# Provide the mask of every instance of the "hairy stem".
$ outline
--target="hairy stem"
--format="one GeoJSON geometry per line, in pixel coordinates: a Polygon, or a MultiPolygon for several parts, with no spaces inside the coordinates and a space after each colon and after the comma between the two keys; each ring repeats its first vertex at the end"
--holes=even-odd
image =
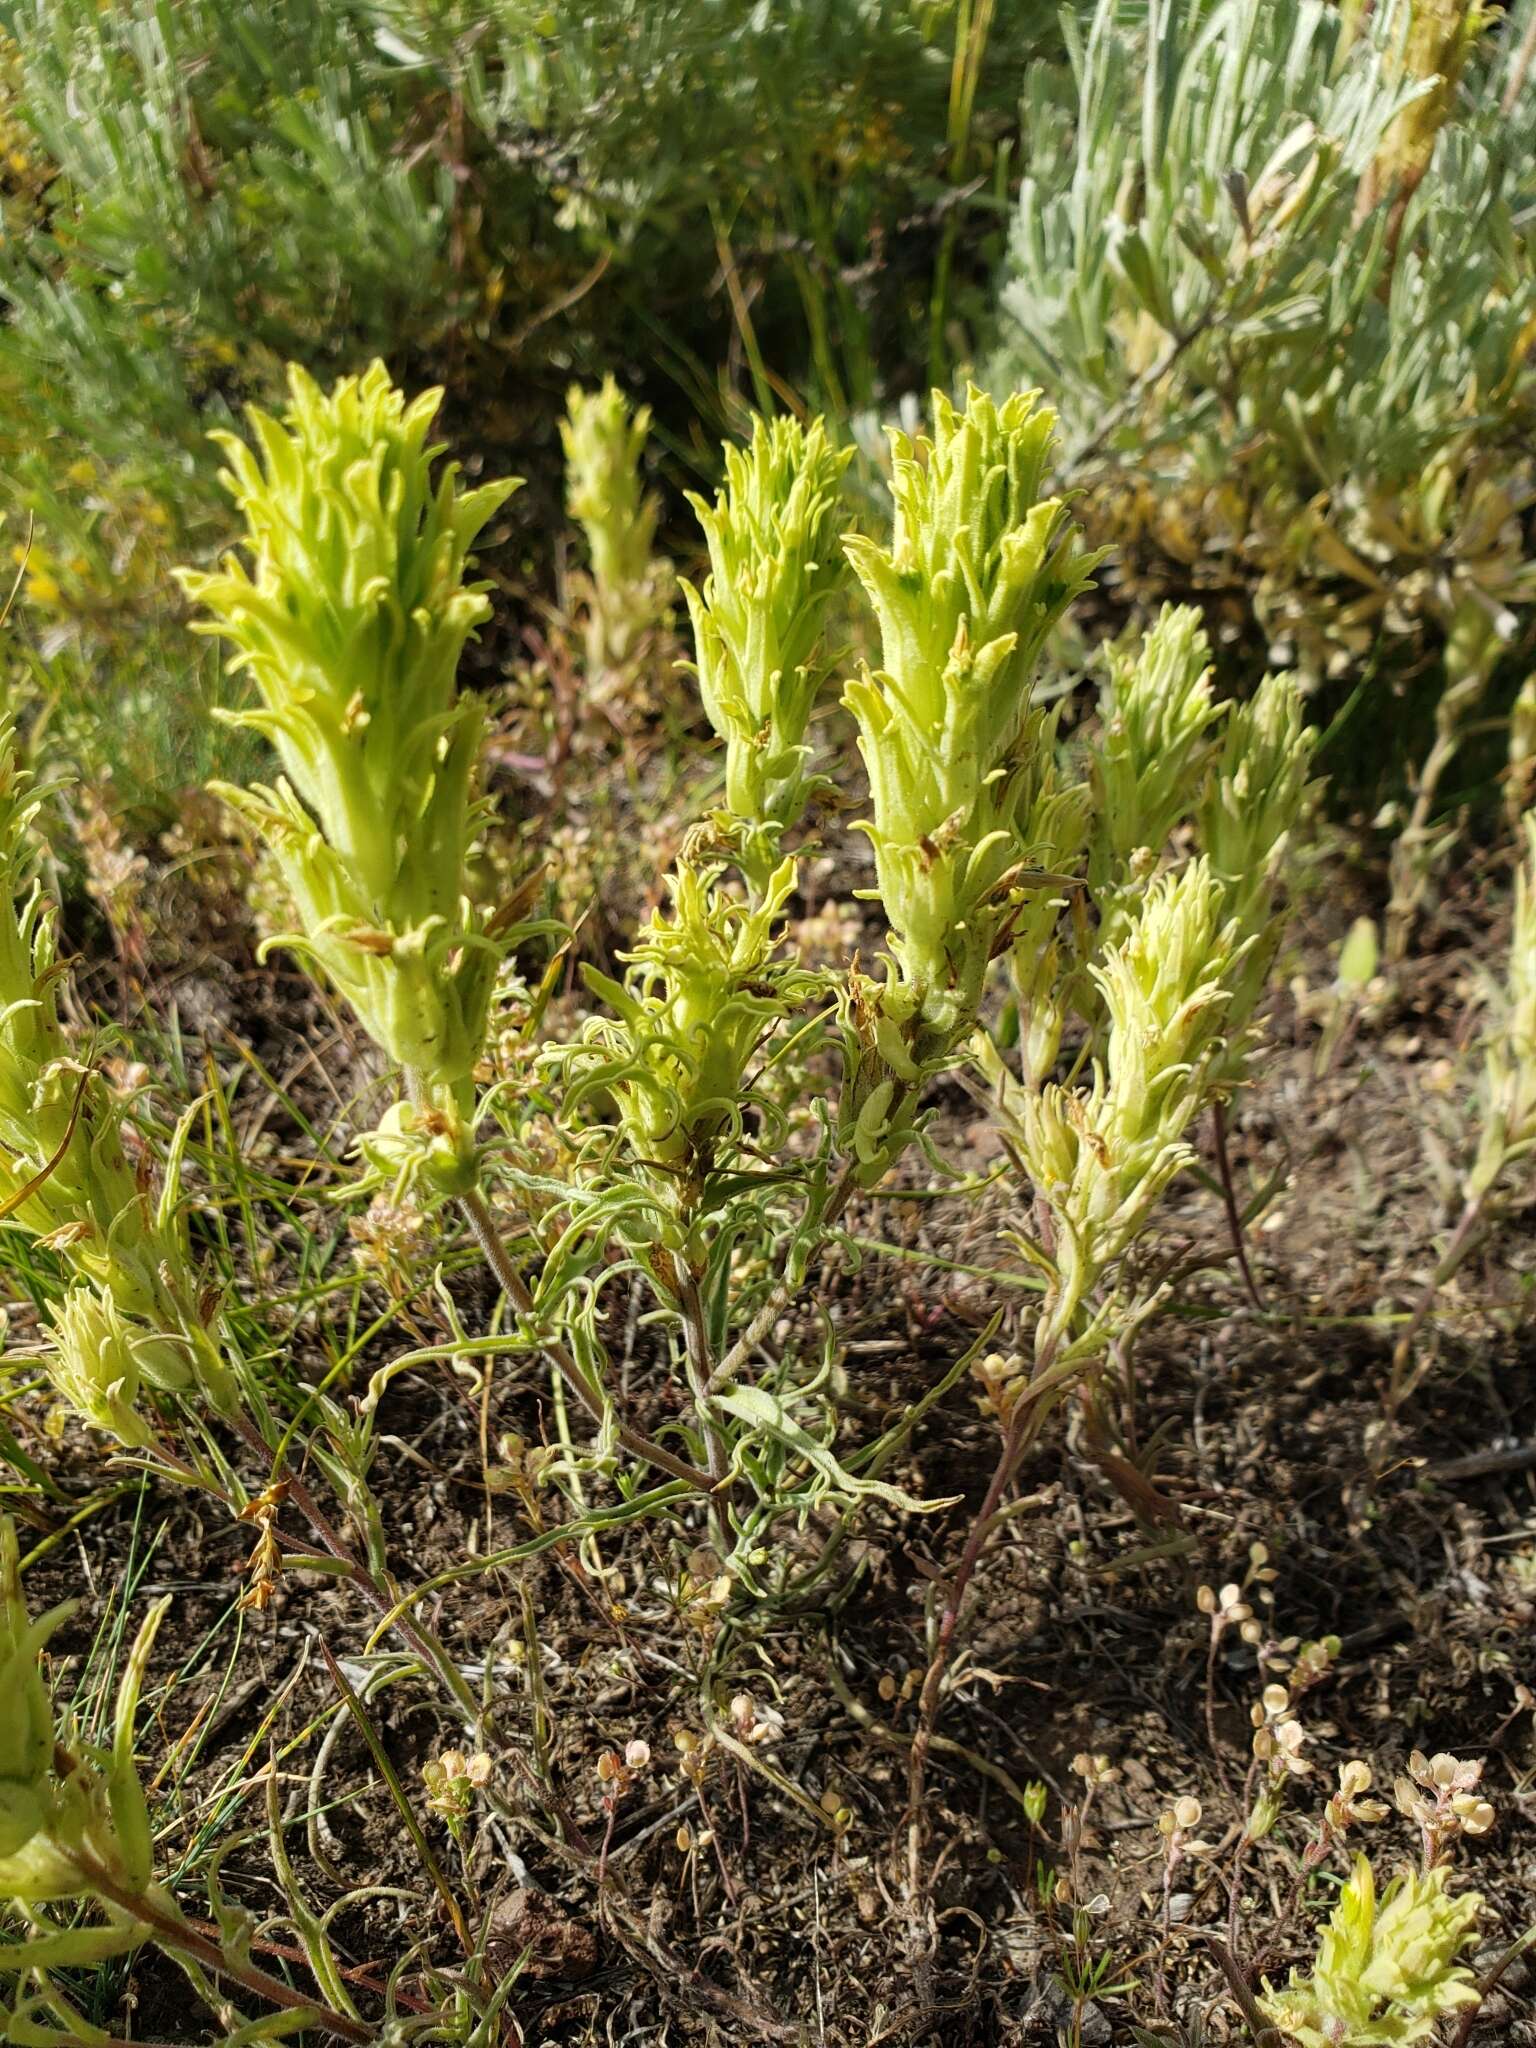
{"type": "Polygon", "coordinates": [[[1225,1792],[1230,1796],[1230,1788],[1215,1720],[1215,1692],[1216,1670],[1221,1633],[1213,1620],[1206,1664],[1204,1698],[1204,1713],[1208,1743],[1219,1779],[1225,1792]]]}
{"type": "Polygon", "coordinates": [[[1510,1967],[1536,1942],[1536,1929],[1529,1929],[1513,1943],[1476,1984],[1477,2002],[1468,2005],[1452,2039],[1451,2048],[1467,2048],[1475,2024],[1481,2015],[1484,2004],[1510,1967]]]}

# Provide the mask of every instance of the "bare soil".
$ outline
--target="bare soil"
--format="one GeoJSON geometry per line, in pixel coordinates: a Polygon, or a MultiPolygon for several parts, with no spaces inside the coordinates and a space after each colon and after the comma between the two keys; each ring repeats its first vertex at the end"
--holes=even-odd
{"type": "MultiPolygon", "coordinates": [[[[1341,1760],[1364,1756],[1387,1788],[1413,1748],[1484,1757],[1499,1826],[1463,1858],[1487,1904],[1484,1965],[1531,1923],[1535,1901],[1536,1342],[1526,1309],[1536,1258],[1528,1207],[1516,1204],[1448,1291],[1420,1346],[1424,1382],[1394,1421],[1383,1408],[1393,1337],[1443,1242],[1467,1137],[1467,1001],[1480,966],[1498,958],[1500,878],[1462,876],[1397,999],[1368,1008],[1328,1074],[1315,1073],[1320,1023],[1307,999],[1358,904],[1331,884],[1304,905],[1290,992],[1230,1137],[1239,1200],[1274,1185],[1247,1238],[1260,1303],[1247,1296],[1216,1189],[1189,1180],[1168,1201],[1157,1253],[1177,1274],[1168,1308],[1136,1347],[1133,1400],[1114,1403],[1123,1449],[1161,1509],[1149,1519],[1106,1468],[1083,1409],[1069,1411],[1019,1482],[1035,1502],[985,1557],[930,1779],[924,1838],[939,1938],[929,1999],[919,1997],[903,1895],[905,1762],[929,1605],[992,1470],[996,1433],[963,1381],[923,1423],[898,1482],[962,1504],[921,1521],[871,1513],[815,1609],[721,1643],[674,1594],[687,1548],[650,1525],[460,1580],[420,1611],[496,1708],[508,1737],[494,1764],[506,1811],[476,1836],[467,1876],[430,1815],[431,1840],[519,1978],[508,2007],[529,2048],[605,2043],[936,2043],[952,2048],[1247,2039],[1212,1955],[1213,1934],[1276,1977],[1306,1952],[1325,1881],[1284,1921],[1292,1871],[1341,1760]],[[1277,1637],[1342,1639],[1334,1673],[1304,1704],[1313,1761],[1271,1843],[1249,1854],[1235,1917],[1226,1890],[1261,1673],[1252,1649],[1227,1636],[1210,1678],[1197,1587],[1243,1577],[1257,1542],[1277,1573],[1259,1610],[1277,1637]],[[738,1689],[784,1718],[759,1758],[806,1796],[803,1805],[738,1755],[717,1751],[700,1793],[679,1769],[678,1733],[702,1734],[698,1692],[707,1659],[721,1710],[738,1689]],[[1071,1759],[1087,1750],[1114,1766],[1076,1852],[1076,1890],[1108,1988],[1074,2002],[1062,1979],[1072,1951],[1072,1909],[1041,1902],[1041,1867],[1066,1868],[1061,1813],[1083,1796],[1071,1759]],[[1181,1872],[1165,1938],[1159,1813],[1188,1792],[1203,1801],[1201,1835],[1223,1852],[1181,1872]],[[642,1739],[654,1759],[614,1814],[607,1852],[598,1756],[642,1739]],[[985,1765],[1050,1789],[1039,1827],[985,1765]],[[564,1807],[582,1846],[559,1843],[550,1801],[564,1807]],[[824,1798],[851,1817],[840,1831],[809,1816],[824,1798]]],[[[184,1674],[143,1736],[146,1756],[175,1755],[159,1850],[165,1869],[196,1862],[221,1801],[259,1831],[261,1797],[235,1797],[273,1770],[284,1811],[315,1816],[285,1837],[312,1906],[340,1900],[336,1943],[365,2011],[388,1972],[418,1944],[447,1964],[456,1944],[359,1730],[345,1720],[315,1769],[334,1691],[320,1652],[328,1644],[357,1688],[369,1678],[371,1614],[349,1588],[290,1571],[265,1611],[244,1614],[237,1658],[229,1619],[252,1532],[181,1492],[141,1491],[131,1475],[28,1575],[34,1603],[83,1596],[57,1653],[79,1659],[126,1558],[154,1549],[136,1596],[175,1595],[154,1675],[184,1674]]],[[[1003,1176],[984,1198],[872,1199],[850,1220],[853,1236],[905,1245],[909,1257],[841,1264],[822,1299],[846,1346],[848,1442],[857,1442],[942,1373],[1001,1308],[1000,1349],[1028,1320],[1021,1261],[1005,1241],[1017,1198],[1003,1176]]],[[[487,1392],[439,1367],[394,1382],[373,1484],[384,1506],[391,1567],[403,1587],[530,1534],[516,1494],[485,1492],[482,1451],[508,1429],[537,1442],[553,1424],[538,1368],[506,1358],[487,1392]]],[[[263,1060],[291,1075],[334,1028],[297,981],[205,960],[175,991],[182,1015],[213,1041],[234,1021],[263,1060]]],[[[175,1972],[148,1950],[97,1982],[95,2020],[148,2041],[208,2039],[175,1972]]],[[[372,1691],[367,1710],[420,1813],[422,1763],[466,1734],[424,1682],[372,1691]]],[[[29,1504],[42,1531],[122,1476],[79,1431],[47,1443],[32,1441],[70,1499],[29,1504]]],[[[1536,1983],[1517,1962],[1484,2007],[1472,2043],[1536,2043],[1536,1983]]],[[[260,1831],[223,1863],[225,1889],[260,1916],[284,1911],[260,1831]]],[[[940,1136],[962,1170],[999,1163],[979,1110],[953,1091],[940,1136]]],[[[631,1409],[653,1428],[676,1399],[648,1364],[642,1333],[628,1364],[631,1409]]],[[[467,1270],[451,1282],[469,1328],[493,1307],[487,1284],[467,1270]]],[[[306,1981],[281,1926],[262,1938],[266,1964],[306,1981]]],[[[1385,1864],[1410,1847],[1396,1817],[1373,1832],[1385,1864]]]]}

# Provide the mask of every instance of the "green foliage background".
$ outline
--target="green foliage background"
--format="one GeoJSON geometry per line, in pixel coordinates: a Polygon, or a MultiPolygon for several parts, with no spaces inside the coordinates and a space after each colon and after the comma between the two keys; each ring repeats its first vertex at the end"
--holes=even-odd
{"type": "MultiPolygon", "coordinates": [[[[741,430],[746,408],[824,410],[837,436],[877,450],[880,423],[975,372],[998,393],[1037,382],[1062,415],[1066,466],[1117,613],[1169,597],[1200,602],[1244,689],[1268,657],[1307,675],[1322,723],[1351,710],[1329,771],[1371,805],[1399,793],[1430,746],[1447,671],[1506,717],[1527,674],[1536,311],[1536,107],[1529,0],[1500,13],[1456,0],[1098,0],[1057,9],[1037,0],[281,0],[0,0],[0,508],[11,553],[27,555],[32,656],[60,751],[114,777],[117,806],[152,818],[179,787],[251,765],[205,716],[222,689],[210,653],[191,647],[168,566],[213,556],[231,533],[206,434],[279,397],[290,359],[325,381],[383,354],[403,387],[445,386],[445,433],[489,474],[521,473],[530,488],[486,537],[486,569],[500,582],[547,595],[562,534],[560,419],[568,386],[612,373],[653,412],[664,549],[689,568],[698,551],[681,493],[714,484],[721,436],[741,430]],[[1361,678],[1398,699],[1388,722],[1357,716],[1361,678]]],[[[1447,799],[1494,783],[1505,750],[1475,732],[1447,799]]],[[[471,657],[487,677],[502,671],[519,608],[498,607],[499,632],[471,657]]]]}
{"type": "Polygon", "coordinates": [[[290,358],[325,380],[383,354],[404,386],[446,385],[448,431],[494,474],[515,469],[532,483],[497,566],[540,573],[559,501],[558,421],[569,381],[615,369],[652,407],[682,483],[711,480],[719,437],[749,399],[792,393],[841,416],[952,370],[1000,247],[1020,77],[1048,11],[1006,7],[982,37],[954,0],[606,0],[539,6],[516,0],[278,0],[258,12],[231,0],[7,0],[0,7],[5,244],[0,249],[0,495],[13,547],[33,523],[29,584],[66,716],[91,728],[128,794],[197,779],[209,677],[168,627],[170,561],[213,552],[230,531],[206,437],[249,401],[276,398],[290,358]],[[982,55],[970,101],[952,108],[957,60],[982,55]],[[964,115],[966,183],[953,185],[955,120],[964,115]],[[944,292],[934,300],[938,252],[948,237],[944,292]]]}

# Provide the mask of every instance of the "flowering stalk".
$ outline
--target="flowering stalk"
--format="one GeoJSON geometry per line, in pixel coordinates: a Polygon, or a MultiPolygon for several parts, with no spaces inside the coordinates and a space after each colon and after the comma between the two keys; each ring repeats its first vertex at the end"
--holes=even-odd
{"type": "MultiPolygon", "coordinates": [[[[1040,1088],[1055,1067],[1068,1019],[1082,1003],[1084,954],[1090,943],[1082,913],[1088,891],[1083,871],[1094,821],[1093,791],[1088,783],[1068,781],[1057,758],[1055,714],[1043,722],[1039,747],[1021,788],[1017,825],[1030,872],[1048,878],[1023,897],[1014,925],[1008,958],[1013,989],[1022,1076],[1025,1088],[1040,1088]],[[1072,910],[1070,938],[1063,930],[1063,912],[1072,910]]],[[[989,1078],[1003,1086],[1006,1072],[987,1033],[978,1034],[978,1053],[989,1078]]]]}
{"type": "Polygon", "coordinates": [[[1047,721],[1030,705],[1036,665],[1048,634],[1086,582],[1097,559],[1082,548],[1062,499],[1042,496],[1055,419],[1031,394],[1014,394],[1002,406],[973,388],[962,411],[936,392],[931,439],[893,433],[895,526],[889,547],[855,534],[844,546],[877,616],[882,663],[848,684],[844,700],[858,722],[860,748],[869,774],[873,815],[864,825],[874,847],[879,897],[891,926],[891,953],[884,987],[854,982],[844,1019],[852,1067],[843,1110],[845,1144],[876,1177],[910,1136],[915,1084],[949,1058],[972,1028],[990,962],[1009,942],[1028,880],[1018,821],[1022,785],[1047,739],[1047,721]]]}
{"type": "MultiPolygon", "coordinates": [[[[573,1077],[564,1104],[572,1112],[596,1095],[607,1096],[615,1112],[626,1165],[650,1195],[650,1214],[636,1224],[639,1238],[694,1257],[702,1250],[689,1231],[714,1205],[717,1175],[739,1166],[749,1117],[759,1113],[775,1124],[774,1106],[750,1086],[749,1070],[769,1034],[814,987],[813,977],[789,966],[778,956],[783,908],[795,886],[795,863],[782,861],[759,902],[748,905],[728,894],[718,865],[705,865],[685,853],[668,882],[672,905],[654,914],[626,959],[631,970],[622,984],[590,967],[585,978],[614,1014],[592,1020],[578,1046],[553,1049],[549,1058],[573,1077]]],[[[600,1180],[611,1182],[615,1163],[607,1146],[600,1180]]]]}
{"type": "Polygon", "coordinates": [[[1191,790],[1198,787],[1215,744],[1212,731],[1224,711],[1213,695],[1210,645],[1197,608],[1165,606],[1133,655],[1112,653],[1102,733],[1090,756],[1094,822],[1087,873],[1109,943],[1121,932],[1139,888],[1155,870],[1174,827],[1187,812],[1191,790]]]}
{"type": "Polygon", "coordinates": [[[1253,1043],[1251,1020],[1266,991],[1284,933],[1284,921],[1274,913],[1297,829],[1318,787],[1307,780],[1318,736],[1304,723],[1301,693],[1288,675],[1265,675],[1253,697],[1231,710],[1197,816],[1200,843],[1222,893],[1222,909],[1244,951],[1233,977],[1227,1019],[1228,1043],[1222,1067],[1223,1078],[1239,1079],[1253,1043]]]}
{"type": "Polygon", "coordinates": [[[504,919],[485,917],[465,899],[465,862],[482,817],[473,793],[482,713],[455,685],[463,645],[490,611],[482,586],[465,581],[468,551],[487,521],[518,486],[509,479],[460,492],[452,463],[432,477],[439,449],[426,439],[441,395],[430,391],[408,404],[378,363],[326,392],[294,367],[286,422],[250,413],[258,454],[234,436],[218,436],[230,462],[222,477],[246,519],[248,564],[231,554],[212,573],[179,572],[189,596],[212,614],[197,629],[226,638],[258,689],[261,707],[222,715],[271,739],[285,772],[273,786],[219,790],[269,842],[298,915],[298,928],[273,941],[298,953],[346,998],[375,1044],[417,1078],[418,1100],[381,1137],[391,1165],[420,1164],[439,1185],[459,1189],[473,1181],[473,1070],[481,1050],[493,977],[511,936],[504,919]]]}
{"type": "Polygon", "coordinates": [[[1109,1017],[1105,1054],[1088,1087],[1070,1090],[1055,1084],[1019,1096],[1014,1144],[1049,1222],[1048,1242],[1025,1246],[1047,1274],[1047,1291],[1036,1333],[1036,1358],[1089,1363],[1145,1313],[1111,1299],[1094,1301],[1101,1284],[1144,1229],[1152,1208],[1175,1175],[1194,1162],[1187,1132],[1208,1098],[1231,1001],[1232,984],[1246,954],[1234,921],[1225,918],[1224,892],[1203,858],[1149,886],[1123,943],[1111,947],[1092,973],[1109,1017]]]}
{"type": "MultiPolygon", "coordinates": [[[[247,519],[250,568],[229,557],[214,574],[181,573],[187,592],[214,614],[200,629],[227,637],[258,686],[262,708],[230,715],[272,738],[287,774],[272,788],[223,792],[268,838],[299,912],[300,929],[281,938],[340,990],[377,1046],[406,1069],[411,1099],[394,1105],[364,1147],[374,1164],[403,1184],[418,1176],[460,1199],[487,1262],[523,1318],[534,1319],[535,1304],[479,1192],[474,1078],[496,966],[517,935],[514,905],[487,919],[463,895],[466,859],[481,819],[473,788],[482,714],[456,687],[456,666],[468,637],[489,613],[482,586],[464,581],[470,544],[518,484],[512,479],[460,493],[451,463],[432,480],[439,449],[426,441],[439,393],[407,403],[379,363],[325,393],[295,367],[287,425],[253,411],[251,424],[265,463],[229,436],[226,481],[247,519]]],[[[544,1350],[577,1399],[600,1419],[604,1406],[587,1373],[556,1343],[544,1350]]],[[[620,1425],[618,1440],[674,1475],[708,1487],[686,1462],[620,1425]]]]}
{"type": "Polygon", "coordinates": [[[816,785],[809,771],[808,722],[830,666],[825,643],[826,615],[845,573],[836,528],[840,480],[853,451],[833,448],[820,418],[805,427],[790,417],[755,421],[749,447],[725,449],[726,481],[712,504],[690,493],[708,547],[710,570],[701,587],[683,583],[695,639],[695,670],[705,711],[726,749],[724,818],[744,872],[756,891],[764,888],[777,862],[781,837],[797,824],[816,785]]]}
{"type": "Polygon", "coordinates": [[[613,691],[613,680],[630,666],[664,611],[665,565],[652,557],[658,514],[658,499],[642,490],[640,466],[650,427],[650,408],[630,409],[611,374],[595,393],[571,385],[560,431],[565,456],[567,509],[586,537],[590,569],[586,582],[588,684],[600,693],[613,691]]]}
{"type": "Polygon", "coordinates": [[[1436,704],[1434,741],[1414,777],[1412,805],[1390,853],[1391,892],[1386,915],[1386,953],[1389,961],[1399,965],[1405,960],[1418,913],[1427,895],[1440,849],[1434,823],[1434,808],[1441,781],[1462,746],[1467,717],[1484,696],[1507,645],[1509,617],[1474,591],[1461,598],[1446,622],[1444,685],[1436,704]]]}
{"type": "Polygon", "coordinates": [[[612,1013],[592,1020],[577,1046],[552,1049],[548,1061],[568,1075],[565,1112],[599,1107],[583,1143],[584,1190],[575,1208],[577,1230],[623,1241],[681,1327],[684,1361],[713,1481],[724,1481],[728,1459],[716,1388],[712,1306],[729,1283],[714,1248],[737,1233],[728,1212],[774,1182],[753,1167],[786,1133],[782,1112],[752,1076],[774,1035],[816,986],[815,978],[780,957],[783,907],[795,888],[795,863],[783,860],[755,902],[743,902],[727,891],[721,867],[686,850],[670,880],[671,910],[659,910],[641,932],[622,984],[588,967],[587,982],[612,1013]]]}
{"type": "MultiPolygon", "coordinates": [[[[1306,778],[1316,740],[1303,721],[1301,693],[1286,676],[1266,676],[1251,700],[1233,706],[1216,702],[1211,691],[1210,645],[1194,608],[1165,607],[1135,655],[1113,654],[1098,735],[1088,748],[1088,782],[1074,784],[1058,759],[1050,730],[1025,785],[1019,824],[1032,867],[1055,871],[1056,895],[1043,890],[1027,898],[1018,915],[1010,955],[1024,1088],[1039,1089],[1057,1062],[1067,1020],[1076,1012],[1094,1043],[1102,1033],[1103,1013],[1090,970],[1132,928],[1145,888],[1181,827],[1189,826],[1223,895],[1224,915],[1248,949],[1230,987],[1225,1074],[1235,1083],[1253,1046],[1250,1021],[1266,989],[1284,927],[1274,913],[1295,831],[1314,791],[1306,778]],[[1060,911],[1092,901],[1097,921],[1076,914],[1064,930],[1060,911]]],[[[1017,1114],[1017,1087],[994,1046],[982,1040],[977,1054],[1007,1108],[1017,1114]]]]}
{"type": "Polygon", "coordinates": [[[1174,1176],[1194,1161],[1186,1133],[1208,1096],[1234,971],[1243,957],[1233,924],[1222,919],[1222,891],[1203,860],[1150,885],[1124,941],[1110,948],[1093,973],[1110,1017],[1106,1052],[1087,1089],[1016,1090],[1018,1120],[1010,1134],[1046,1225],[1039,1241],[1017,1240],[1046,1276],[1030,1373],[981,1370],[1003,1432],[997,1462],[947,1591],[923,1688],[908,1774],[909,1881],[913,1904],[921,1897],[920,1851],[923,1780],[966,1593],[1023,1459],[1057,1402],[1156,1306],[1158,1296],[1127,1302],[1101,1288],[1144,1228],[1155,1203],[1174,1176]]]}
{"type": "Polygon", "coordinates": [[[875,848],[879,898],[890,921],[897,982],[920,1040],[949,1046],[974,1015],[986,971],[1009,917],[1009,892],[1020,863],[1016,813],[1019,779],[1041,742],[1041,720],[1029,706],[1037,662],[1049,632],[1088,581],[1095,559],[1082,550],[1062,499],[1040,496],[1051,453],[1055,417],[1030,394],[1014,394],[1001,407],[973,388],[963,412],[935,393],[932,436],[912,440],[893,430],[895,525],[890,546],[853,534],[844,546],[877,616],[882,665],[850,682],[845,693],[870,779],[873,816],[864,826],[875,848]]]}

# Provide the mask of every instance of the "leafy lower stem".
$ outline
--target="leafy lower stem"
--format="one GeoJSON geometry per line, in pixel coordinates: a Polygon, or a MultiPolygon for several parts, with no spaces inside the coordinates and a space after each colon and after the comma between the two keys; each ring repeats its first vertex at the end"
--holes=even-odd
{"type": "MultiPolygon", "coordinates": [[[[461,1206],[487,1266],[522,1318],[536,1329],[538,1312],[530,1288],[505,1245],[483,1193],[476,1188],[460,1197],[461,1206]]],[[[714,1490],[715,1479],[621,1420],[617,1426],[618,1440],[630,1454],[705,1494],[714,1490]]],[[[567,1387],[592,1420],[600,1426],[605,1420],[604,1404],[566,1348],[555,1339],[541,1335],[538,1344],[567,1387]]]]}

